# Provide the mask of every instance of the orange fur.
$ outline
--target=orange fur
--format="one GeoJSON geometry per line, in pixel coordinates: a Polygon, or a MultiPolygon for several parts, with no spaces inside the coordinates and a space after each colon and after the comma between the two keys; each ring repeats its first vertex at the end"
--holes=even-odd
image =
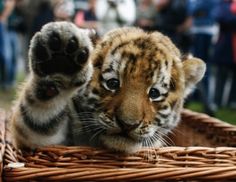
{"type": "MultiPolygon", "coordinates": [[[[142,133],[145,133],[144,128],[153,129],[157,122],[162,123],[170,130],[178,124],[180,113],[187,90],[198,82],[202,77],[205,71],[205,66],[203,62],[199,60],[185,60],[182,62],[180,52],[171,41],[169,38],[158,32],[150,33],[143,32],[141,29],[133,28],[122,28],[111,31],[107,34],[96,47],[92,55],[92,59],[95,70],[92,79],[89,84],[89,88],[96,90],[96,94],[101,98],[98,102],[100,106],[96,113],[106,115],[102,122],[108,124],[112,125],[112,129],[107,129],[108,134],[104,134],[101,138],[105,146],[112,149],[126,152],[133,151],[132,146],[136,146],[138,139],[134,137],[134,132],[136,137],[142,137],[142,133]],[[153,86],[163,91],[164,98],[160,101],[154,101],[149,98],[148,92],[153,86]],[[106,85],[106,81],[112,78],[120,80],[120,87],[114,91],[109,90],[106,85]],[[124,131],[120,128],[118,120],[130,125],[142,125],[138,128],[136,128],[131,131],[124,131]],[[120,136],[119,132],[121,133],[126,132],[127,137],[120,136]],[[155,119],[159,114],[166,118],[155,119]],[[165,116],[165,113],[168,109],[172,111],[165,116]],[[112,133],[113,129],[118,132],[118,133],[112,133]],[[165,89],[169,93],[164,93],[165,89]],[[109,119],[108,123],[104,121],[109,119]]],[[[157,130],[161,133],[161,129],[157,125],[157,130]]],[[[158,141],[152,145],[158,145],[158,141]]]]}

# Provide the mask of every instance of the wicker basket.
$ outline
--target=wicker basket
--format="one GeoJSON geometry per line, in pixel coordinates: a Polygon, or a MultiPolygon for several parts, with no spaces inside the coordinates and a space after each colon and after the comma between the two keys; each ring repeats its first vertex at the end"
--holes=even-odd
{"type": "Polygon", "coordinates": [[[86,147],[73,147],[57,146],[41,148],[29,153],[17,151],[12,147],[9,132],[5,126],[4,119],[4,112],[0,112],[0,129],[1,151],[0,156],[1,164],[0,168],[2,173],[1,179],[5,181],[100,181],[148,181],[169,180],[173,181],[186,180],[219,180],[217,181],[227,180],[236,181],[236,127],[205,115],[187,110],[182,111],[182,121],[174,133],[170,137],[174,144],[172,146],[153,149],[145,149],[134,155],[127,156],[115,153],[111,153],[105,150],[86,147]]]}

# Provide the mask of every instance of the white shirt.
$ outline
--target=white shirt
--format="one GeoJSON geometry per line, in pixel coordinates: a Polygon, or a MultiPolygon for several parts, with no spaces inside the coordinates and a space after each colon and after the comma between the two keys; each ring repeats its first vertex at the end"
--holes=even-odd
{"type": "Polygon", "coordinates": [[[136,17],[136,8],[134,0],[115,0],[113,1],[117,4],[116,9],[111,7],[110,6],[108,2],[110,0],[97,0],[96,5],[96,10],[95,10],[97,18],[99,22],[98,31],[99,34],[102,35],[108,31],[121,26],[128,26],[132,25],[135,21],[136,17]],[[118,11],[120,20],[122,20],[122,24],[121,25],[118,21],[117,23],[117,13],[118,11]]]}

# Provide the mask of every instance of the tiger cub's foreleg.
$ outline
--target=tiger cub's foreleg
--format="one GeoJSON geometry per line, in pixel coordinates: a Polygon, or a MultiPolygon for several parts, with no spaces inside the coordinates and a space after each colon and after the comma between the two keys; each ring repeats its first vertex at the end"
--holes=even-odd
{"type": "Polygon", "coordinates": [[[31,41],[29,52],[29,64],[30,74],[22,88],[13,109],[13,113],[10,117],[12,133],[15,145],[19,148],[36,148],[34,147],[56,144],[69,144],[70,139],[68,130],[71,117],[71,113],[68,106],[68,102],[75,92],[84,87],[89,80],[92,74],[92,66],[89,60],[89,55],[92,49],[92,44],[86,31],[78,28],[71,23],[63,22],[56,22],[54,23],[50,23],[44,26],[41,31],[35,34],[31,41]]]}

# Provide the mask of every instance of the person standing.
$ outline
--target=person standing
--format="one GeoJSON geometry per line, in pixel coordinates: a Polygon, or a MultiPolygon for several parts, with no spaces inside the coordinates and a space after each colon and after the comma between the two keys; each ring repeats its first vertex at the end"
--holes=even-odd
{"type": "Polygon", "coordinates": [[[80,10],[76,13],[74,21],[77,26],[84,28],[92,29],[97,30],[97,18],[95,13],[96,5],[96,1],[98,0],[89,0],[88,3],[88,8],[85,10],[80,10]]]}
{"type": "Polygon", "coordinates": [[[16,80],[18,63],[22,46],[20,46],[20,39],[19,41],[20,34],[22,34],[26,33],[26,26],[25,22],[24,17],[19,7],[21,2],[22,1],[17,0],[13,0],[15,1],[15,6],[12,12],[8,18],[7,29],[7,39],[8,37],[7,46],[7,51],[9,51],[9,55],[10,63],[9,61],[10,67],[10,71],[9,69],[8,77],[7,81],[9,88],[14,88],[14,87],[16,84],[16,80]]]}
{"type": "Polygon", "coordinates": [[[13,10],[15,6],[15,0],[4,0],[6,1],[1,0],[0,3],[0,46],[0,87],[3,89],[7,89],[10,87],[9,78],[9,74],[11,71],[11,53],[9,49],[8,48],[9,43],[7,28],[8,19],[13,10]]]}
{"type": "Polygon", "coordinates": [[[154,25],[156,14],[157,12],[153,2],[153,0],[139,0],[137,4],[136,13],[137,15],[135,25],[145,30],[150,31],[154,29],[154,25]]]}
{"type": "Polygon", "coordinates": [[[134,0],[97,0],[96,7],[96,16],[99,22],[98,29],[98,33],[100,36],[104,35],[107,31],[112,30],[112,29],[124,26],[129,26],[133,25],[136,19],[136,8],[134,0]]]}
{"type": "Polygon", "coordinates": [[[55,21],[73,21],[73,19],[75,12],[75,5],[73,0],[53,0],[50,2],[52,2],[54,17],[55,21]]]}
{"type": "Polygon", "coordinates": [[[217,0],[208,0],[206,4],[206,0],[189,0],[189,13],[192,18],[193,22],[192,29],[191,27],[192,39],[192,51],[193,55],[202,59],[207,65],[207,70],[202,82],[200,83],[198,89],[199,87],[200,98],[203,103],[204,107],[204,112],[208,114],[213,116],[215,108],[213,98],[213,93],[210,89],[210,76],[212,75],[210,71],[211,71],[211,64],[209,64],[209,62],[211,55],[212,46],[213,46],[212,42],[213,37],[217,32],[217,28],[215,20],[212,13],[214,8],[217,4],[217,0]]]}
{"type": "Polygon", "coordinates": [[[163,33],[171,38],[171,39],[183,53],[189,53],[191,44],[191,36],[189,31],[192,24],[192,22],[191,18],[188,13],[188,0],[156,0],[155,3],[156,9],[157,7],[157,12],[155,22],[155,30],[157,30],[163,33]]]}
{"type": "Polygon", "coordinates": [[[213,11],[213,15],[216,21],[218,22],[220,30],[218,39],[214,47],[214,51],[212,61],[212,63],[216,65],[216,71],[217,69],[216,78],[217,82],[216,83],[216,103],[220,106],[230,106],[231,103],[236,102],[236,44],[236,0],[221,0],[217,5],[213,11]]]}

